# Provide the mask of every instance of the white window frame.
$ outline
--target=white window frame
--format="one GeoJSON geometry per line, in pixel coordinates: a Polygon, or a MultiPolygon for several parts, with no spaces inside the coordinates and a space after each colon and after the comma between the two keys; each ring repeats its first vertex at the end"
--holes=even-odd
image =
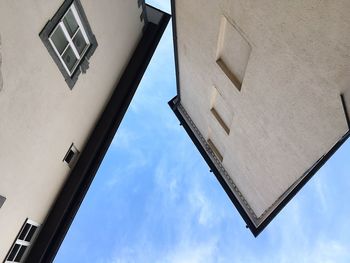
{"type": "Polygon", "coordinates": [[[10,250],[7,256],[6,257],[5,263],[11,263],[16,262],[18,261],[14,261],[16,258],[19,252],[21,247],[24,246],[26,247],[26,250],[22,256],[21,261],[19,262],[24,262],[25,257],[28,252],[30,246],[33,242],[34,241],[40,227],[40,224],[37,223],[29,219],[27,219],[23,225],[22,229],[21,229],[15,242],[10,249],[10,250]],[[30,242],[26,241],[25,241],[30,231],[33,226],[37,227],[32,237],[30,242]],[[9,257],[16,244],[20,246],[20,247],[14,256],[12,260],[8,260],[9,257]],[[23,239],[20,239],[20,237],[26,225],[27,224],[31,225],[23,239]]]}
{"type": "Polygon", "coordinates": [[[80,18],[76,8],[75,3],[72,3],[72,4],[65,13],[57,25],[52,32],[49,37],[49,41],[58,57],[62,64],[65,69],[70,77],[73,75],[76,69],[80,62],[83,58],[90,45],[91,44],[80,18]],[[61,28],[68,43],[62,53],[60,54],[51,38],[53,34],[58,28],[59,27],[61,28]],[[63,21],[63,20],[67,14],[71,9],[73,15],[75,19],[78,24],[78,28],[71,38],[66,27],[63,21]],[[71,47],[77,59],[77,61],[71,71],[69,70],[62,57],[65,52],[68,48],[69,47],[71,47]],[[73,39],[80,30],[87,44],[81,55],[80,55],[75,46],[73,39]]]}

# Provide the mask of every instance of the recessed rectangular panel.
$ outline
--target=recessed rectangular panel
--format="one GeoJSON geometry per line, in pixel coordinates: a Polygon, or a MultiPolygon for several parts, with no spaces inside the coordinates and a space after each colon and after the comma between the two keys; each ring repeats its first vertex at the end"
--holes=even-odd
{"type": "Polygon", "coordinates": [[[230,132],[229,128],[225,122],[215,108],[213,108],[215,107],[211,108],[211,112],[220,125],[228,135],[230,132]]]}
{"type": "Polygon", "coordinates": [[[219,37],[218,41],[217,50],[217,57],[216,61],[218,65],[225,74],[230,80],[237,89],[240,90],[242,85],[246,69],[251,51],[251,47],[249,43],[238,29],[225,18],[227,17],[222,17],[220,27],[219,37]]]}
{"type": "Polygon", "coordinates": [[[221,162],[223,161],[223,157],[221,153],[216,146],[212,141],[211,139],[208,139],[207,142],[209,146],[216,156],[221,162]]]}
{"type": "Polygon", "coordinates": [[[214,120],[218,123],[228,136],[230,133],[230,128],[232,123],[233,117],[233,111],[232,106],[227,103],[227,101],[215,86],[213,86],[212,93],[210,100],[210,110],[214,120]]]}

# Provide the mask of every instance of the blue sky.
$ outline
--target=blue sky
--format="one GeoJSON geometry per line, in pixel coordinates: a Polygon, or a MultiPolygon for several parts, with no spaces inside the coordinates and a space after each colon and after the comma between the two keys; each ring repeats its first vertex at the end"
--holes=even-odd
{"type": "MultiPolygon", "coordinates": [[[[250,231],[245,228],[244,222],[194,146],[166,103],[176,94],[171,27],[169,25],[112,144],[54,262],[91,262],[106,263],[155,262],[169,263],[200,262],[280,262],[335,263],[350,262],[350,226],[349,222],[350,208],[348,201],[350,197],[349,163],[350,141],[346,143],[281,212],[258,238],[254,238],[250,231]]],[[[149,1],[148,2],[170,13],[170,4],[165,0],[149,1]]]]}

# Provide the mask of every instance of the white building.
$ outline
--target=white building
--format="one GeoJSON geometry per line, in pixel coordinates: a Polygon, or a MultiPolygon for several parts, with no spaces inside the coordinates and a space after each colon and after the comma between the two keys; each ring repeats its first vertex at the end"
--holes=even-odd
{"type": "Polygon", "coordinates": [[[168,22],[171,16],[144,4],[143,0],[103,0],[99,1],[87,0],[28,0],[24,1],[2,0],[0,4],[0,146],[0,259],[6,262],[51,262],[60,245],[118,127],[168,22]]]}
{"type": "Polygon", "coordinates": [[[221,0],[215,1],[193,0],[172,0],[173,25],[178,94],[169,104],[246,222],[254,235],[258,235],[283,207],[340,146],[349,136],[349,120],[346,108],[350,108],[350,1],[280,1],[276,0],[256,1],[221,0]]]}

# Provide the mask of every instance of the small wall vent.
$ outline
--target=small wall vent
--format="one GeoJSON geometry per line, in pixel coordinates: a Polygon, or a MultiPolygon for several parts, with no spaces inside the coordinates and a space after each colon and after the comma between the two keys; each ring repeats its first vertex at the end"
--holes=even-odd
{"type": "Polygon", "coordinates": [[[80,153],[78,149],[75,147],[74,143],[72,143],[63,160],[70,168],[73,168],[76,163],[80,153]]]}

